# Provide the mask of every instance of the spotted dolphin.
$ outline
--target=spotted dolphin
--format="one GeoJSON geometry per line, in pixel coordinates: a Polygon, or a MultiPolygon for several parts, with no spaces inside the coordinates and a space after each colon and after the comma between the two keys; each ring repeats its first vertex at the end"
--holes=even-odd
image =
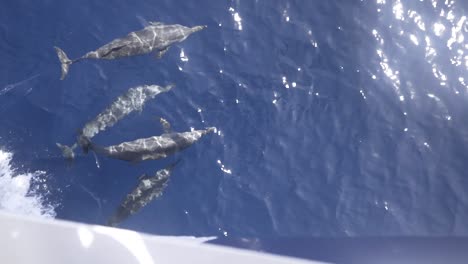
{"type": "MultiPolygon", "coordinates": [[[[152,99],[161,93],[167,92],[175,86],[171,84],[164,87],[156,85],[144,85],[130,88],[126,93],[120,96],[110,105],[93,119],[85,124],[83,128],[79,132],[77,139],[77,143],[83,150],[83,152],[87,153],[89,148],[89,143],[91,139],[101,131],[103,131],[111,127],[134,111],[142,111],[143,107],[148,100],[152,99]]],[[[71,147],[57,143],[57,145],[62,151],[63,156],[68,159],[73,159],[75,155],[73,151],[77,145],[76,143],[71,147]]]]}
{"type": "Polygon", "coordinates": [[[111,226],[115,226],[130,216],[134,214],[149,203],[156,198],[161,196],[164,190],[167,186],[169,179],[173,169],[178,162],[178,161],[157,172],[154,176],[150,176],[145,174],[140,177],[137,185],[132,192],[127,195],[123,202],[119,205],[117,209],[107,222],[107,225],[111,226]]]}
{"type": "Polygon", "coordinates": [[[93,144],[89,142],[90,148],[98,154],[104,155],[113,158],[133,162],[138,162],[146,160],[154,160],[163,158],[187,148],[199,140],[203,136],[216,130],[213,126],[202,130],[196,130],[187,132],[175,133],[165,133],[160,136],[155,136],[147,138],[143,138],[132,141],[126,142],[116,145],[104,147],[93,144]]]}
{"type": "Polygon", "coordinates": [[[167,25],[160,22],[150,22],[148,26],[138,31],[131,32],[125,37],[115,39],[94,51],[91,51],[76,59],[70,60],[63,50],[57,47],[54,47],[61,63],[61,81],[65,78],[69,70],[70,65],[85,59],[113,59],[130,56],[139,55],[155,52],[157,58],[161,58],[167,51],[171,45],[177,42],[181,42],[193,33],[206,28],[206,26],[200,26],[188,27],[177,24],[167,25]]]}

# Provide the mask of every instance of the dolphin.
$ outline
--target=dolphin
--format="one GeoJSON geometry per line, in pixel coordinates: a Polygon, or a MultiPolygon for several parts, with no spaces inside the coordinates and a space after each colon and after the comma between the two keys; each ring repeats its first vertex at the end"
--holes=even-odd
{"type": "MultiPolygon", "coordinates": [[[[161,93],[166,92],[172,89],[175,85],[171,84],[164,87],[156,85],[144,85],[131,88],[124,94],[120,96],[110,105],[93,119],[84,125],[84,126],[79,132],[77,139],[78,145],[82,148],[83,152],[88,153],[90,139],[92,138],[101,131],[111,127],[131,113],[137,110],[141,112],[146,102],[161,93]]],[[[68,159],[73,159],[75,155],[73,151],[76,146],[76,144],[71,147],[57,143],[57,145],[62,151],[63,156],[68,159]]]]}
{"type": "Polygon", "coordinates": [[[166,92],[172,89],[175,85],[171,84],[164,87],[156,85],[145,85],[131,88],[124,94],[120,96],[109,106],[92,120],[87,123],[79,133],[78,138],[78,143],[85,153],[87,153],[89,147],[87,144],[91,138],[101,131],[113,126],[119,121],[131,113],[137,110],[141,112],[146,102],[161,93],[166,92]]]}
{"type": "Polygon", "coordinates": [[[134,214],[150,202],[156,198],[161,196],[164,190],[167,186],[172,171],[175,166],[179,161],[174,163],[161,170],[157,171],[155,175],[151,176],[144,174],[140,177],[137,185],[132,192],[127,195],[123,202],[119,205],[117,209],[107,222],[107,225],[111,226],[115,226],[130,216],[134,214]]]}
{"type": "Polygon", "coordinates": [[[127,36],[115,39],[94,51],[91,51],[76,59],[70,60],[63,50],[57,47],[54,47],[61,63],[61,81],[65,78],[69,70],[70,65],[85,59],[113,59],[130,56],[139,55],[155,52],[157,58],[161,58],[168,50],[171,44],[184,41],[188,36],[207,27],[206,25],[200,26],[188,27],[177,24],[167,25],[160,22],[150,22],[148,26],[139,31],[130,32],[127,36]]]}
{"type": "Polygon", "coordinates": [[[88,141],[88,143],[91,149],[98,154],[104,155],[113,158],[133,162],[138,162],[146,160],[154,160],[167,157],[169,155],[185,149],[187,148],[199,140],[204,135],[217,130],[213,127],[202,130],[197,130],[179,133],[165,133],[160,136],[155,136],[147,138],[143,138],[132,141],[126,142],[116,145],[105,147],[95,145],[88,141]]]}

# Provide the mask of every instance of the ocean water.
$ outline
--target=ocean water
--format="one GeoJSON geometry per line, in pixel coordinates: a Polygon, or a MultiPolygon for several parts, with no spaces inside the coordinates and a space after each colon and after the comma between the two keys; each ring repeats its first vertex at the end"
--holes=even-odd
{"type": "Polygon", "coordinates": [[[42,1],[18,0],[1,2],[0,8],[0,209],[23,214],[98,224],[104,224],[128,192],[132,190],[141,174],[153,173],[177,159],[183,160],[176,168],[163,195],[119,226],[123,228],[163,235],[273,237],[321,236],[468,235],[468,180],[466,176],[468,155],[468,38],[467,5],[464,0],[284,1],[112,1],[42,1]],[[94,139],[97,144],[108,145],[163,133],[158,117],[165,117],[178,132],[215,126],[218,133],[208,135],[191,147],[167,159],[134,164],[102,157],[98,168],[93,156],[80,153],[71,166],[63,159],[55,143],[72,144],[79,129],[130,87],[145,84],[167,85],[174,82],[175,88],[147,103],[142,112],[133,114],[94,139]],[[60,65],[53,46],[61,47],[71,58],[76,58],[130,32],[143,28],[150,21],[208,27],[174,46],[159,60],[149,55],[106,61],[85,61],[72,65],[66,80],[60,81],[60,65]]]}

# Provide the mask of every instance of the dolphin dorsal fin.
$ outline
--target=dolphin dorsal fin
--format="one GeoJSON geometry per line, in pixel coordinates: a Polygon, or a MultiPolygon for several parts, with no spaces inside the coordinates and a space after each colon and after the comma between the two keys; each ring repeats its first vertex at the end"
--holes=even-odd
{"type": "Polygon", "coordinates": [[[164,133],[166,133],[167,134],[172,132],[171,125],[167,120],[161,117],[160,120],[160,122],[163,128],[164,133]]]}
{"type": "Polygon", "coordinates": [[[150,21],[149,24],[153,26],[159,26],[164,24],[162,22],[150,21]]]}

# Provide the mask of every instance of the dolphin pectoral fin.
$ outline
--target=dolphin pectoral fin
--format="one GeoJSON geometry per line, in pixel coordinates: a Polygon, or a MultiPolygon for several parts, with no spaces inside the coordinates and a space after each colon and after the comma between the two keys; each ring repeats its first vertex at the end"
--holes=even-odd
{"type": "Polygon", "coordinates": [[[170,47],[167,47],[161,50],[156,53],[156,58],[159,59],[168,51],[170,47]]]}
{"type": "Polygon", "coordinates": [[[167,120],[161,117],[160,120],[160,122],[163,128],[164,133],[168,133],[167,134],[172,132],[171,125],[167,120]]]}
{"type": "Polygon", "coordinates": [[[164,24],[162,22],[150,21],[149,24],[153,26],[157,26],[162,25],[164,24]]]}

